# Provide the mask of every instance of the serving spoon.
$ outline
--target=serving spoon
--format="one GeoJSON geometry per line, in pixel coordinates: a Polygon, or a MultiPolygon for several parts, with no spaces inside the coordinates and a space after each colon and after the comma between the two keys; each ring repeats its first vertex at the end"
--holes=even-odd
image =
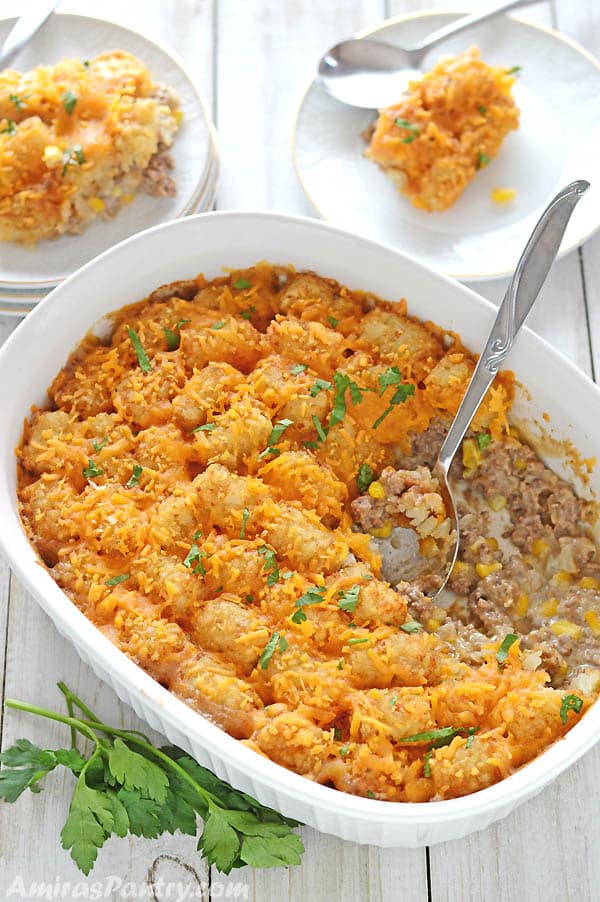
{"type": "Polygon", "coordinates": [[[20,16],[0,48],[0,69],[8,66],[38,31],[57,6],[60,0],[45,0],[45,2],[38,2],[20,16]]]}
{"type": "MultiPolygon", "coordinates": [[[[470,424],[502,364],[512,349],[515,340],[538,295],[556,257],[565,231],[576,204],[589,187],[588,181],[578,180],[569,184],[556,195],[542,214],[531,234],[508,286],[487,340],[460,405],[438,454],[432,473],[437,479],[455,541],[453,552],[447,555],[445,563],[446,569],[432,575],[431,588],[425,582],[425,591],[436,598],[446,584],[457,558],[460,539],[460,528],[455,501],[449,483],[450,468],[470,424]]],[[[413,529],[395,529],[398,557],[407,563],[407,573],[411,571],[411,549],[414,560],[415,536],[413,529]]],[[[392,573],[383,546],[382,551],[383,574],[391,583],[398,582],[397,572],[392,573]]],[[[415,572],[429,576],[430,564],[412,561],[417,565],[415,572]]],[[[398,565],[395,561],[392,569],[397,570],[398,565]]]]}
{"type": "Polygon", "coordinates": [[[508,11],[529,4],[535,0],[504,0],[490,9],[463,17],[435,31],[427,38],[413,45],[400,47],[367,39],[350,39],[337,44],[324,54],[319,63],[317,80],[331,96],[348,105],[368,109],[377,109],[397,103],[402,93],[406,91],[409,81],[421,78],[420,66],[426,53],[445,39],[508,11]]]}

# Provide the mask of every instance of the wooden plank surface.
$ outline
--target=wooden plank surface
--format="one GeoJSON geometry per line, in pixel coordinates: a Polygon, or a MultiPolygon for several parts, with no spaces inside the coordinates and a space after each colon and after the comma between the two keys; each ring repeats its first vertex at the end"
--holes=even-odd
{"type": "MultiPolygon", "coordinates": [[[[106,898],[117,900],[125,882],[141,886],[158,902],[167,898],[165,886],[178,883],[197,898],[248,898],[260,901],[407,900],[417,902],[449,900],[536,900],[585,902],[600,897],[600,819],[595,798],[600,759],[598,748],[540,795],[499,824],[464,840],[421,850],[383,850],[346,843],[307,828],[302,831],[307,850],[302,867],[270,872],[243,870],[225,878],[203,866],[189,837],[114,840],[103,850],[87,885],[115,878],[106,898]]],[[[203,86],[219,128],[223,172],[217,200],[218,208],[266,208],[312,215],[295,177],[289,151],[291,130],[299,95],[321,52],[338,39],[387,16],[434,6],[469,9],[483,6],[488,0],[455,3],[424,0],[286,0],[174,0],[137,0],[127,3],[105,0],[96,13],[138,29],[178,52],[203,86]]],[[[59,701],[53,684],[62,677],[109,721],[136,727],[137,719],[85,666],[0,561],[0,656],[5,694],[52,705],[59,701]]],[[[555,266],[530,323],[589,374],[600,365],[600,236],[555,266]]],[[[80,876],[59,846],[58,834],[67,811],[66,778],[57,777],[41,797],[24,796],[16,806],[0,806],[0,895],[19,874],[27,881],[80,880],[80,876]]],[[[555,24],[596,53],[600,53],[600,5],[566,0],[531,5],[523,14],[544,24],[555,24]]],[[[11,712],[4,719],[2,748],[22,734],[49,745],[61,738],[61,730],[11,712]]],[[[497,281],[475,286],[494,302],[501,299],[506,283],[497,281]]],[[[61,9],[92,14],[91,4],[63,2],[61,9]]],[[[0,342],[14,329],[14,321],[0,319],[0,342]]],[[[10,14],[22,4],[5,0],[1,12],[10,14]]]]}

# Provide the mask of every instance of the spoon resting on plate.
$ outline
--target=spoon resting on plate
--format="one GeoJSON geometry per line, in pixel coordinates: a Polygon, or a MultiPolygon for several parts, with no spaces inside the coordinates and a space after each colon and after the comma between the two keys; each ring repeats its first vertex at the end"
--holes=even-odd
{"type": "MultiPolygon", "coordinates": [[[[397,523],[389,538],[373,540],[381,554],[383,575],[393,586],[401,581],[415,581],[426,594],[436,597],[446,584],[457,557],[460,539],[460,526],[455,502],[448,478],[451,465],[472,420],[501,366],[512,349],[515,340],[538,295],[559,250],[562,239],[575,206],[589,187],[588,181],[578,180],[568,185],[557,194],[546,208],[533,230],[515,270],[463,398],[438,454],[437,460],[431,471],[421,466],[411,470],[385,470],[380,478],[386,482],[384,494],[392,501],[397,523]],[[423,556],[423,545],[418,541],[425,536],[434,541],[437,552],[423,556]]],[[[361,501],[366,495],[353,502],[354,519],[360,519],[361,501]]]]}
{"type": "Polygon", "coordinates": [[[420,65],[427,52],[448,37],[467,30],[504,12],[529,4],[534,0],[504,0],[485,12],[465,16],[437,30],[426,39],[408,47],[400,47],[367,39],[350,39],[338,44],[325,53],[319,62],[317,80],[330,95],[347,105],[368,109],[378,109],[393,105],[407,89],[408,83],[421,77],[420,65]]]}

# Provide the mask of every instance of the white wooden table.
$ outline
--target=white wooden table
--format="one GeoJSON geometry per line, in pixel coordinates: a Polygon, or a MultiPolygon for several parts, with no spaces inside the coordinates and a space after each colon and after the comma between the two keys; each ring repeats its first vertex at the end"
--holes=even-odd
{"type": "MultiPolygon", "coordinates": [[[[548,789],[499,824],[466,839],[421,850],[385,850],[355,845],[303,828],[306,851],[302,867],[268,872],[239,871],[226,878],[205,868],[190,837],[166,836],[158,840],[116,839],[106,844],[90,877],[83,879],[59,843],[59,832],[66,816],[71,776],[54,776],[41,796],[24,795],[15,805],[0,805],[0,893],[3,898],[24,898],[20,888],[43,882],[60,898],[82,898],[97,882],[102,899],[147,898],[156,900],[242,898],[264,902],[357,900],[419,902],[450,900],[581,902],[600,899],[600,745],[548,789]]],[[[222,167],[217,208],[263,208],[313,215],[295,178],[290,155],[290,133],[298,98],[319,54],[337,40],[386,17],[434,6],[456,9],[482,7],[488,0],[434,3],[429,0],[101,0],[97,2],[62,3],[61,10],[104,16],[142,31],[179,52],[204,89],[219,130],[222,167]]],[[[51,707],[61,702],[55,682],[62,678],[110,722],[136,726],[134,715],[92,674],[0,560],[0,670],[4,694],[51,707]]],[[[590,375],[600,366],[600,235],[554,266],[530,324],[590,375]]],[[[600,3],[596,0],[543,0],[521,13],[527,18],[558,28],[600,56],[600,3]]],[[[24,735],[50,748],[66,738],[61,728],[7,711],[2,722],[2,748],[24,735]]],[[[498,302],[506,285],[498,281],[476,286],[486,297],[498,302]]],[[[0,15],[21,11],[23,2],[1,0],[0,15]]],[[[0,318],[0,342],[16,327],[16,321],[0,318]]]]}

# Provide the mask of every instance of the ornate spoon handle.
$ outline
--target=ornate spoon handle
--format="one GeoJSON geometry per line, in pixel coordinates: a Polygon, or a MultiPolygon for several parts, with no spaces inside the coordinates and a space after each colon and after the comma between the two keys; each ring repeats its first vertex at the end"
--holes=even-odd
{"type": "Polygon", "coordinates": [[[526,245],[499,309],[486,344],[482,352],[459,408],[440,451],[436,467],[441,469],[446,475],[463,438],[478,408],[500,367],[509,353],[520,330],[537,297],[557,254],[570,217],[577,203],[589,186],[588,182],[580,180],[570,184],[557,194],[540,217],[526,245]]]}

